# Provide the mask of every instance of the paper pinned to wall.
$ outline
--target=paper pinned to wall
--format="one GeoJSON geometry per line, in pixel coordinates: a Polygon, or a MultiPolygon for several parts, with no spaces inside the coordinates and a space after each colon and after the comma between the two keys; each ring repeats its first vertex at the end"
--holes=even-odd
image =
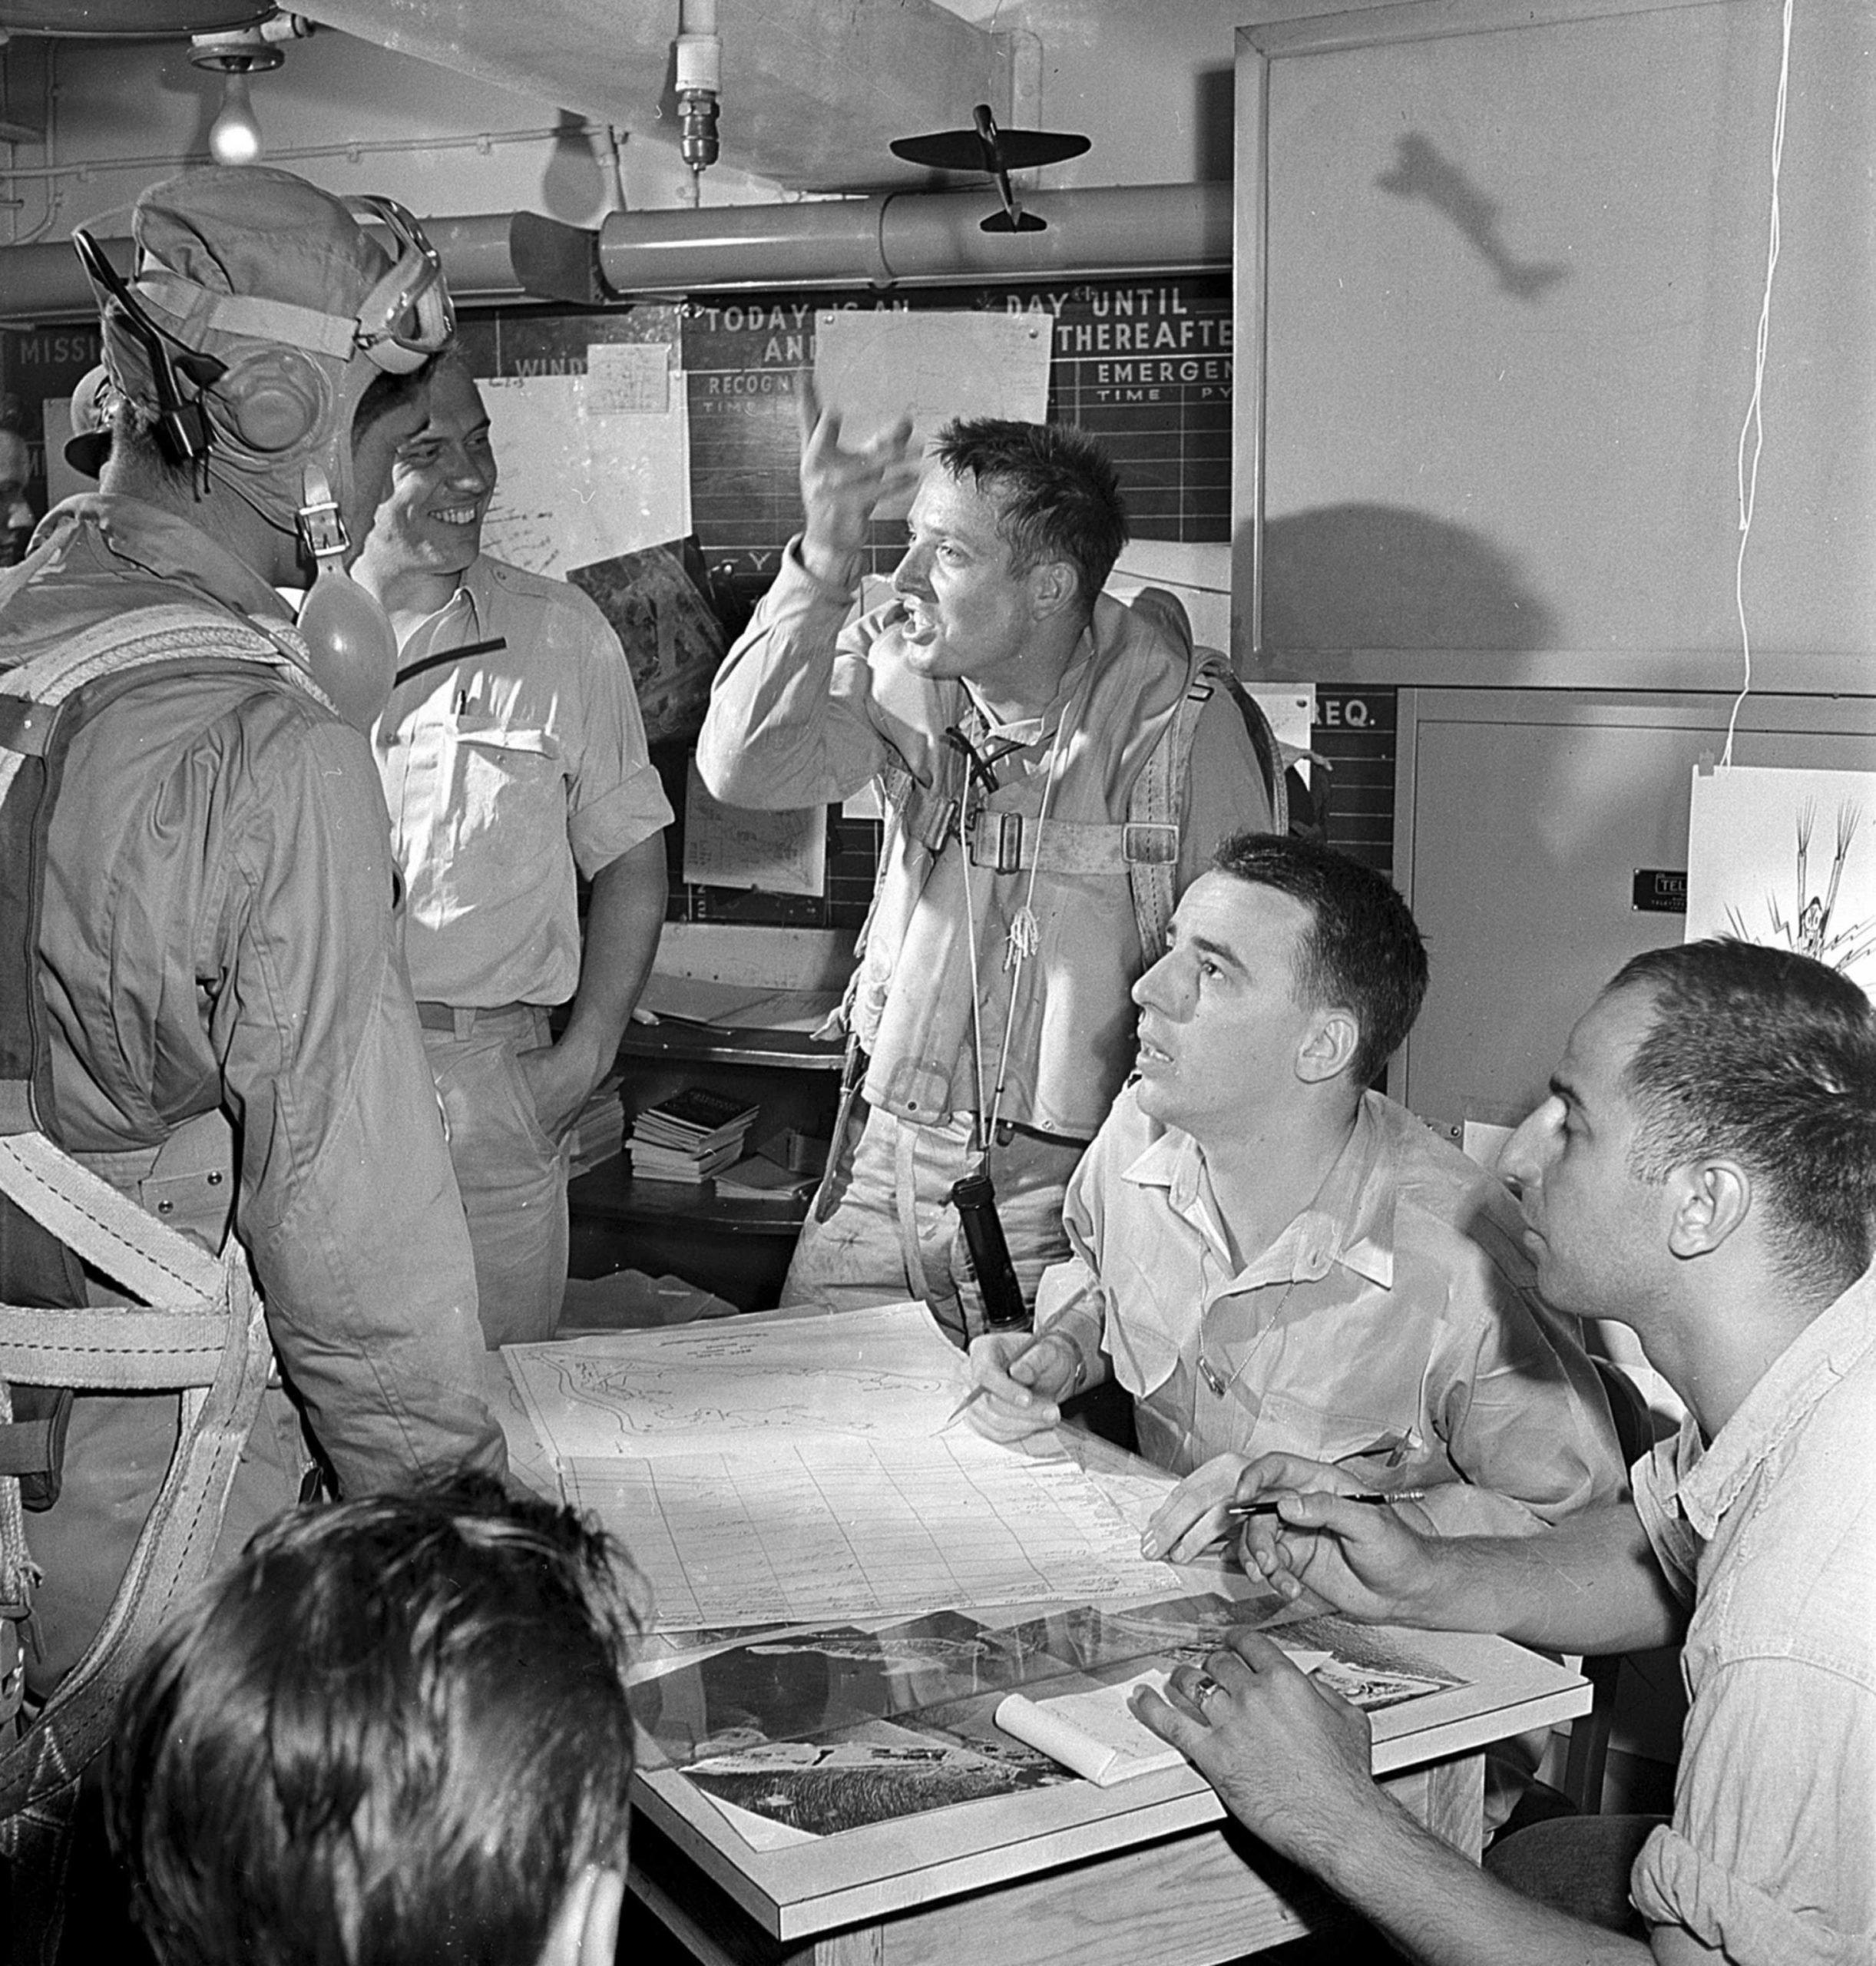
{"type": "Polygon", "coordinates": [[[538,574],[562,578],[571,570],[687,536],[690,530],[687,420],[682,389],[673,390],[663,412],[624,415],[591,406],[614,401],[617,393],[603,378],[597,392],[584,376],[532,376],[485,379],[480,382],[500,478],[484,525],[483,545],[493,555],[538,574]]]}
{"type": "Polygon", "coordinates": [[[1173,593],[1184,605],[1196,643],[1226,650],[1231,648],[1231,547],[1228,542],[1196,542],[1132,539],[1122,548],[1107,590],[1127,600],[1143,587],[1156,587],[1173,593]]]}
{"type": "Polygon", "coordinates": [[[1876,773],[1732,766],[1693,772],[1690,806],[1686,940],[1724,934],[1811,956],[1852,977],[1868,994],[1876,995],[1876,773]]]}
{"type": "Polygon", "coordinates": [[[658,343],[594,343],[587,346],[586,411],[589,415],[665,414],[670,405],[670,348],[658,343]]]}
{"type": "Polygon", "coordinates": [[[788,894],[820,895],[826,887],[826,810],[822,806],[789,811],[756,811],[726,805],[715,799],[704,786],[693,756],[687,773],[683,878],[687,883],[788,894]]]}
{"type": "MultiPolygon", "coordinates": [[[[1041,317],[970,311],[883,313],[831,309],[816,312],[815,384],[823,406],[841,412],[844,442],[858,443],[884,432],[908,414],[912,419],[914,445],[921,452],[947,422],[958,417],[994,417],[1041,424],[1047,418],[1052,329],[1041,317]]],[[[909,498],[878,514],[886,518],[904,512],[909,498]]]]}

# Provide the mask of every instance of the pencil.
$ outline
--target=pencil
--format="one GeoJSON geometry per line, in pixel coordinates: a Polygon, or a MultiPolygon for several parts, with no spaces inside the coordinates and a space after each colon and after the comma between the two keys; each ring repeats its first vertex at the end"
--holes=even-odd
{"type": "Polygon", "coordinates": [[[959,1418],[970,1406],[988,1391],[988,1387],[981,1384],[973,1386],[958,1402],[939,1429],[940,1433],[945,1431],[959,1418]]]}
{"type": "MultiPolygon", "coordinates": [[[[1423,1489],[1410,1489],[1390,1492],[1370,1492],[1336,1497],[1339,1500],[1371,1505],[1389,1504],[1421,1500],[1428,1491],[1423,1489]]],[[[1228,1504],[1226,1514],[1235,1519],[1277,1514],[1279,1505],[1277,1499],[1268,1499],[1228,1504]]]]}

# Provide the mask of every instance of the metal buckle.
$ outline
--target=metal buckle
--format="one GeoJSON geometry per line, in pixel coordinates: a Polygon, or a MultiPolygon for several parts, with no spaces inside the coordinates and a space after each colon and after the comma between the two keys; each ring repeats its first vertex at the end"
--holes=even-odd
{"type": "Polygon", "coordinates": [[[1024,821],[1021,813],[1003,812],[988,812],[980,807],[974,816],[971,859],[977,865],[990,866],[995,873],[1010,874],[1021,871],[1024,821]],[[988,850],[979,844],[985,821],[994,822],[993,844],[988,850]]]}
{"type": "Polygon", "coordinates": [[[1123,830],[1123,857],[1128,864],[1169,865],[1176,862],[1179,852],[1180,828],[1175,823],[1166,822],[1143,822],[1125,823],[1123,830]]]}
{"type": "Polygon", "coordinates": [[[299,531],[309,551],[319,560],[347,551],[350,542],[336,501],[329,498],[324,501],[309,503],[299,508],[296,515],[299,531]]]}

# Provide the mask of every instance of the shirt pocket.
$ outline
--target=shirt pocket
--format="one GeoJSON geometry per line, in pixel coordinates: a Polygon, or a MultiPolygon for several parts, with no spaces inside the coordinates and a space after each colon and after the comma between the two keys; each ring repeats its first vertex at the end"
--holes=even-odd
{"type": "Polygon", "coordinates": [[[449,803],[454,846],[458,851],[508,866],[526,865],[548,847],[564,847],[567,824],[563,755],[558,740],[544,727],[511,725],[495,717],[467,712],[455,716],[450,733],[451,760],[449,803]]]}
{"type": "Polygon", "coordinates": [[[1262,1393],[1254,1451],[1291,1452],[1322,1463],[1342,1465],[1358,1480],[1387,1486],[1401,1486],[1403,1471],[1424,1464],[1427,1456],[1426,1433],[1419,1414],[1412,1411],[1390,1410],[1384,1398],[1350,1402],[1345,1396],[1331,1403],[1272,1388],[1262,1393]]]}
{"type": "Polygon", "coordinates": [[[1181,1352],[1180,1338],[1163,1306],[1162,1285],[1156,1285],[1143,1266],[1130,1259],[1103,1256],[1102,1265],[1106,1298],[1105,1346],[1113,1362],[1115,1378],[1133,1397],[1142,1400],[1164,1385],[1176,1370],[1181,1352]],[[1106,1286],[1107,1275],[1117,1267],[1123,1273],[1114,1285],[1106,1286]]]}

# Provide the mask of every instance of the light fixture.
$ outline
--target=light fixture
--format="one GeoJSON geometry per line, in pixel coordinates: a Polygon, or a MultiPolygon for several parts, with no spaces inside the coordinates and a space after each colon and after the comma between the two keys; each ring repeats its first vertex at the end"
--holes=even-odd
{"type": "Polygon", "coordinates": [[[253,115],[246,71],[230,69],[224,75],[220,109],[210,126],[208,141],[210,153],[217,163],[225,165],[249,164],[258,161],[261,151],[260,131],[253,115]]]}
{"type": "Polygon", "coordinates": [[[249,76],[279,68],[285,59],[282,41],[309,36],[314,24],[302,15],[276,12],[262,22],[243,28],[196,35],[192,38],[190,57],[192,65],[207,71],[220,72],[223,78],[221,106],[208,132],[210,152],[217,164],[232,166],[253,164],[260,158],[263,141],[250,96],[249,76]]]}
{"type": "Polygon", "coordinates": [[[679,114],[680,154],[692,173],[691,203],[700,202],[701,174],[719,157],[718,122],[721,81],[722,43],[717,34],[716,0],[681,0],[680,34],[675,45],[675,84],[679,114]]]}

